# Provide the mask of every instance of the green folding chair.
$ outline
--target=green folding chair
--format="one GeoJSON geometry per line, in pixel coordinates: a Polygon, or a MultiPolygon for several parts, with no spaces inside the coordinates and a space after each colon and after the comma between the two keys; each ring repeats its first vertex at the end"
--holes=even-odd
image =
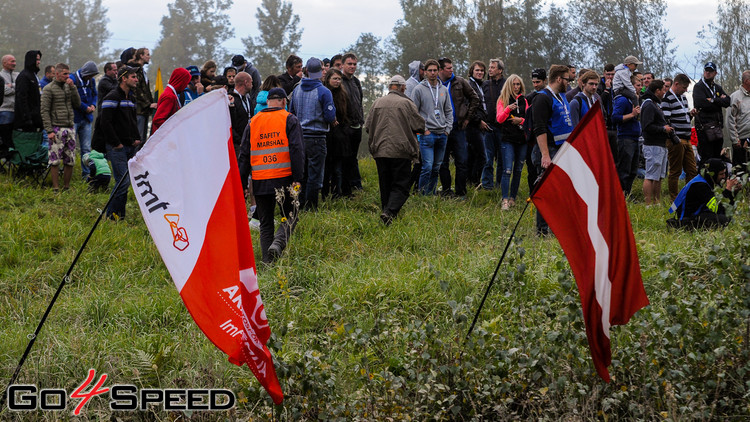
{"type": "Polygon", "coordinates": [[[48,158],[48,150],[42,146],[42,136],[41,132],[28,132],[14,131],[13,136],[13,140],[14,146],[10,148],[11,154],[10,161],[13,167],[13,176],[16,181],[27,177],[32,179],[39,186],[41,186],[49,173],[48,158]]]}

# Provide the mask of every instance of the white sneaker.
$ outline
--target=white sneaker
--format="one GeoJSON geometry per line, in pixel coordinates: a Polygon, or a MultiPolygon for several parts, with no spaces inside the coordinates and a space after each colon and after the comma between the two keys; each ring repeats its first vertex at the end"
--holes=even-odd
{"type": "Polygon", "coordinates": [[[509,210],[510,206],[509,201],[508,199],[503,199],[502,201],[501,210],[509,210]]]}
{"type": "Polygon", "coordinates": [[[260,223],[258,219],[251,219],[249,222],[250,229],[255,231],[259,231],[259,229],[260,223]]]}

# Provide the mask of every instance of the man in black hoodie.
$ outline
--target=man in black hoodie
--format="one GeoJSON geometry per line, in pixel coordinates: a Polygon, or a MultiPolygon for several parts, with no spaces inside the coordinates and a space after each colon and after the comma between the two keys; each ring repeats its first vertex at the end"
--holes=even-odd
{"type": "Polygon", "coordinates": [[[42,54],[39,50],[32,50],[27,52],[25,56],[24,67],[16,80],[16,99],[14,107],[14,126],[16,130],[27,132],[41,132],[43,125],[41,114],[41,98],[37,74],[40,70],[39,66],[42,54]]]}

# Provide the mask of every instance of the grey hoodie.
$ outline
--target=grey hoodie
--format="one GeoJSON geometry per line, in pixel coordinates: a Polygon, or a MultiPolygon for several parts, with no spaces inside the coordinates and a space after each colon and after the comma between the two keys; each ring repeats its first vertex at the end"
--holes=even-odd
{"type": "Polygon", "coordinates": [[[97,67],[97,65],[92,61],[88,61],[79,69],[81,77],[91,76],[96,75],[99,73],[97,67]]]}
{"type": "Polygon", "coordinates": [[[438,79],[437,84],[437,90],[429,84],[429,80],[425,79],[414,88],[411,94],[411,98],[417,107],[419,113],[425,120],[427,130],[438,134],[449,134],[453,125],[453,111],[448,90],[438,79]],[[437,107],[438,113],[435,112],[436,109],[435,102],[437,96],[437,107]]]}
{"type": "Polygon", "coordinates": [[[410,77],[406,82],[406,87],[405,94],[407,97],[411,97],[411,94],[414,88],[418,85],[420,81],[419,76],[419,70],[422,65],[420,61],[416,60],[408,64],[409,69],[410,77]]]}

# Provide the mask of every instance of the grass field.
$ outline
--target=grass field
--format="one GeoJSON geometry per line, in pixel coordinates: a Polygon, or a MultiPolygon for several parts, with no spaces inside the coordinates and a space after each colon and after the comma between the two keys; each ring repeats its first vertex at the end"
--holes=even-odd
{"type": "MultiPolygon", "coordinates": [[[[638,312],[627,326],[612,328],[613,381],[607,385],[597,377],[588,351],[577,289],[556,238],[535,237],[532,207],[526,214],[469,343],[462,341],[523,204],[501,212],[499,191],[471,191],[464,201],[434,197],[411,197],[392,227],[380,224],[374,160],[361,160],[365,190],[350,200],[325,201],[318,212],[303,214],[284,257],[273,266],[259,267],[259,281],[273,335],[270,344],[286,400],[275,407],[246,367],[238,368],[207,340],[189,316],[147,231],[131,193],[126,221],[100,224],[56,304],[16,383],[73,391],[85,378],[89,367],[110,375],[107,384],[134,384],[142,388],[229,388],[238,395],[236,408],[222,412],[111,412],[106,397],[93,398],[82,415],[84,420],[474,420],[612,420],[627,419],[676,420],[697,419],[746,420],[750,415],[750,226],[747,203],[739,200],[733,223],[724,231],[686,233],[666,229],[666,206],[647,208],[641,203],[640,180],[629,207],[650,306],[638,312]]],[[[0,176],[0,382],[5,386],[56,288],[107,199],[107,194],[89,194],[81,181],[60,195],[0,176]]],[[[0,413],[2,420],[72,420],[72,401],[63,412],[0,413]]]]}

